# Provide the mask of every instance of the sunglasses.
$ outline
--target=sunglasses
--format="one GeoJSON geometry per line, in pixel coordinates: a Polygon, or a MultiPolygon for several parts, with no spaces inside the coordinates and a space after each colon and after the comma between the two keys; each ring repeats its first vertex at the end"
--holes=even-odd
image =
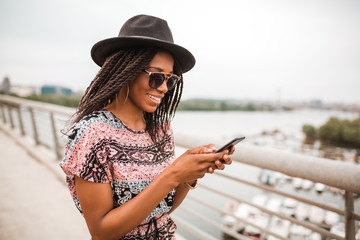
{"type": "Polygon", "coordinates": [[[162,85],[165,80],[168,82],[166,82],[167,88],[168,90],[172,90],[175,86],[177,82],[181,79],[180,77],[174,74],[170,73],[155,72],[151,72],[145,69],[143,71],[149,75],[149,85],[152,89],[156,89],[162,85]]]}

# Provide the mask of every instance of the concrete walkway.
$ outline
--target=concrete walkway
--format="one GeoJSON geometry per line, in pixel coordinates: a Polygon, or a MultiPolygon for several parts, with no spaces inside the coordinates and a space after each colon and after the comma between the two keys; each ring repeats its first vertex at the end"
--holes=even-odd
{"type": "MultiPolygon", "coordinates": [[[[77,210],[64,183],[60,181],[58,177],[43,164],[31,156],[11,138],[0,129],[0,216],[0,240],[18,240],[22,239],[31,240],[73,240],[89,240],[90,238],[84,219],[77,210]]],[[[57,163],[53,160],[52,164],[56,167],[57,163]]]]}

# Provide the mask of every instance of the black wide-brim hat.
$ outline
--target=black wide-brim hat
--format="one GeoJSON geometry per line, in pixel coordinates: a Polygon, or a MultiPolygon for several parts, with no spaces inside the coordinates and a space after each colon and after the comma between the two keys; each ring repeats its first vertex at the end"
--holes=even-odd
{"type": "Polygon", "coordinates": [[[195,58],[188,50],[178,45],[174,44],[172,33],[166,21],[159,18],[147,15],[138,15],[131,18],[125,22],[120,31],[118,37],[109,38],[98,42],[91,48],[91,56],[95,63],[101,67],[107,58],[121,49],[132,47],[147,46],[155,47],[169,52],[177,61],[180,65],[183,73],[189,71],[195,64],[195,58]]]}

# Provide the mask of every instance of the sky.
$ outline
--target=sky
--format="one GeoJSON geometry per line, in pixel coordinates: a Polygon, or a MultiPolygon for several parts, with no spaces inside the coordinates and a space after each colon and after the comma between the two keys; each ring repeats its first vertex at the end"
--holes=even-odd
{"type": "Polygon", "coordinates": [[[12,84],[35,86],[51,84],[69,87],[77,91],[85,90],[100,69],[90,58],[90,49],[97,41],[117,36],[122,24],[131,17],[138,14],[147,14],[166,19],[173,33],[175,42],[192,52],[197,61],[195,67],[189,72],[184,74],[184,99],[197,98],[238,99],[277,101],[296,101],[321,100],[325,102],[354,103],[360,105],[360,0],[254,0],[250,1],[236,0],[211,1],[197,0],[170,1],[166,0],[101,0],[0,0],[0,81],[8,76],[12,84]]]}

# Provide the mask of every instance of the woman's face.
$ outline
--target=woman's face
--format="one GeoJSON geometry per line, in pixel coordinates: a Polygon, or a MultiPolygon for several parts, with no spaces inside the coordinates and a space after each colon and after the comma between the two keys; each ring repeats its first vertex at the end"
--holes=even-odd
{"type": "MultiPolygon", "coordinates": [[[[149,75],[145,72],[141,72],[138,76],[129,86],[129,93],[128,100],[130,104],[142,111],[149,112],[155,112],[160,103],[161,103],[162,99],[168,90],[167,88],[166,81],[163,82],[161,86],[156,89],[152,89],[149,85],[149,75]]],[[[159,51],[150,62],[149,66],[146,70],[150,72],[158,72],[171,73],[173,72],[174,60],[172,56],[168,53],[163,51],[159,51]]]]}

